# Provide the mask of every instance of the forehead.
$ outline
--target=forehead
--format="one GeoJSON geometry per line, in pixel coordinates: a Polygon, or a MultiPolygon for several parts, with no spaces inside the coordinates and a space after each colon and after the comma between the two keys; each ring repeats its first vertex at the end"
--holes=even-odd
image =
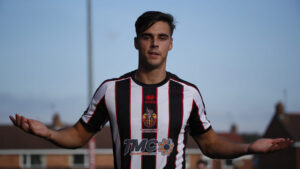
{"type": "Polygon", "coordinates": [[[155,23],[150,27],[143,32],[144,33],[159,34],[166,34],[170,35],[171,33],[171,31],[168,23],[163,21],[159,21],[155,23]]]}

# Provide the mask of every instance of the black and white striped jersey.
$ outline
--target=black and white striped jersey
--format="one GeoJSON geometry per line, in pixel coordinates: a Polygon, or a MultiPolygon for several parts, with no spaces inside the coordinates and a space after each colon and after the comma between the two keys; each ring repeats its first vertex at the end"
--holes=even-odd
{"type": "Polygon", "coordinates": [[[149,85],[136,81],[134,78],[135,71],[122,75],[120,78],[104,81],[96,91],[88,108],[81,117],[80,121],[88,130],[99,131],[105,124],[108,120],[110,122],[113,140],[114,162],[115,168],[120,169],[142,169],[185,168],[185,150],[187,135],[188,131],[192,135],[199,135],[205,132],[211,128],[210,122],[207,119],[203,100],[198,89],[194,85],[180,79],[175,75],[168,72],[166,77],[160,84],[149,85]]]}

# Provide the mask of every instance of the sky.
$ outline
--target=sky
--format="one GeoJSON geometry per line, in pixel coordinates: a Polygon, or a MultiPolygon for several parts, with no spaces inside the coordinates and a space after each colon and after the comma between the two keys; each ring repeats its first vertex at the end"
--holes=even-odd
{"type": "MultiPolygon", "coordinates": [[[[133,40],[135,36],[134,24],[138,16],[147,11],[152,10],[170,13],[176,18],[176,28],[173,35],[174,45],[168,56],[167,70],[198,86],[202,94],[206,106],[208,118],[211,122],[214,129],[218,131],[228,131],[233,123],[237,124],[239,132],[264,133],[274,113],[276,104],[281,101],[285,104],[286,112],[300,112],[300,1],[294,0],[256,0],[200,1],[192,0],[183,1],[175,0],[153,1],[133,0],[92,0],[93,57],[93,91],[97,88],[101,82],[107,79],[120,76],[137,68],[138,59],[133,40]]],[[[87,81],[87,4],[85,0],[51,0],[46,1],[30,0],[0,0],[0,124],[11,124],[8,116],[17,113],[49,124],[55,111],[60,114],[62,121],[72,125],[78,120],[89,103],[87,81]]]]}

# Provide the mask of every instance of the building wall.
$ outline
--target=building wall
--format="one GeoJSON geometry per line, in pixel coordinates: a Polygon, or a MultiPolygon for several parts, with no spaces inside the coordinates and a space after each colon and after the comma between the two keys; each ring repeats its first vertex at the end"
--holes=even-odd
{"type": "Polygon", "coordinates": [[[222,169],[221,160],[216,159],[214,160],[213,160],[212,164],[212,168],[210,169],[222,169]]]}
{"type": "Polygon", "coordinates": [[[252,169],[253,168],[252,165],[252,159],[244,159],[246,160],[241,160],[235,163],[235,165],[234,169],[252,169]]]}
{"type": "Polygon", "coordinates": [[[68,155],[47,155],[46,158],[46,167],[52,168],[61,167],[69,167],[71,163],[70,160],[70,156],[68,155]]]}
{"type": "MultiPolygon", "coordinates": [[[[61,155],[57,155],[53,154],[54,155],[45,155],[45,163],[46,161],[45,168],[48,169],[69,169],[73,168],[71,162],[72,164],[72,155],[65,154],[61,155]]],[[[200,159],[204,159],[208,161],[209,165],[208,169],[229,169],[228,167],[224,167],[225,161],[225,160],[212,159],[208,159],[202,155],[200,154],[189,154],[191,155],[187,155],[186,162],[190,163],[189,164],[186,169],[196,169],[196,164],[200,159]]],[[[20,155],[0,155],[0,169],[16,168],[20,168],[20,155]]],[[[95,160],[97,169],[113,169],[114,167],[114,162],[113,155],[111,154],[97,154],[95,160]]],[[[236,167],[230,167],[230,169],[252,169],[252,165],[251,159],[240,159],[242,160],[237,160],[236,167]]],[[[297,152],[300,153],[300,151],[297,152]]],[[[79,167],[74,167],[77,168],[79,167]]]]}
{"type": "Polygon", "coordinates": [[[201,159],[201,156],[199,155],[193,155],[195,154],[191,155],[190,154],[189,158],[185,159],[189,161],[185,161],[189,163],[189,166],[187,166],[187,169],[196,169],[196,165],[197,161],[201,159]]]}
{"type": "Polygon", "coordinates": [[[97,168],[113,168],[114,166],[113,155],[96,155],[96,164],[97,168]]]}
{"type": "Polygon", "coordinates": [[[1,169],[4,168],[2,169],[7,168],[18,168],[19,166],[19,155],[0,155],[0,167],[1,169]]]}

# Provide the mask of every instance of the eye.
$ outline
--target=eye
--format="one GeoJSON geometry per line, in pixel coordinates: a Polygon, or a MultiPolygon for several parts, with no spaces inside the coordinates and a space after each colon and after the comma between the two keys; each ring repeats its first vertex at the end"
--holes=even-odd
{"type": "Polygon", "coordinates": [[[167,40],[168,38],[168,36],[164,35],[160,35],[159,38],[161,40],[167,40]]]}
{"type": "Polygon", "coordinates": [[[144,40],[148,40],[151,39],[151,36],[149,35],[142,35],[142,39],[144,40]]]}

